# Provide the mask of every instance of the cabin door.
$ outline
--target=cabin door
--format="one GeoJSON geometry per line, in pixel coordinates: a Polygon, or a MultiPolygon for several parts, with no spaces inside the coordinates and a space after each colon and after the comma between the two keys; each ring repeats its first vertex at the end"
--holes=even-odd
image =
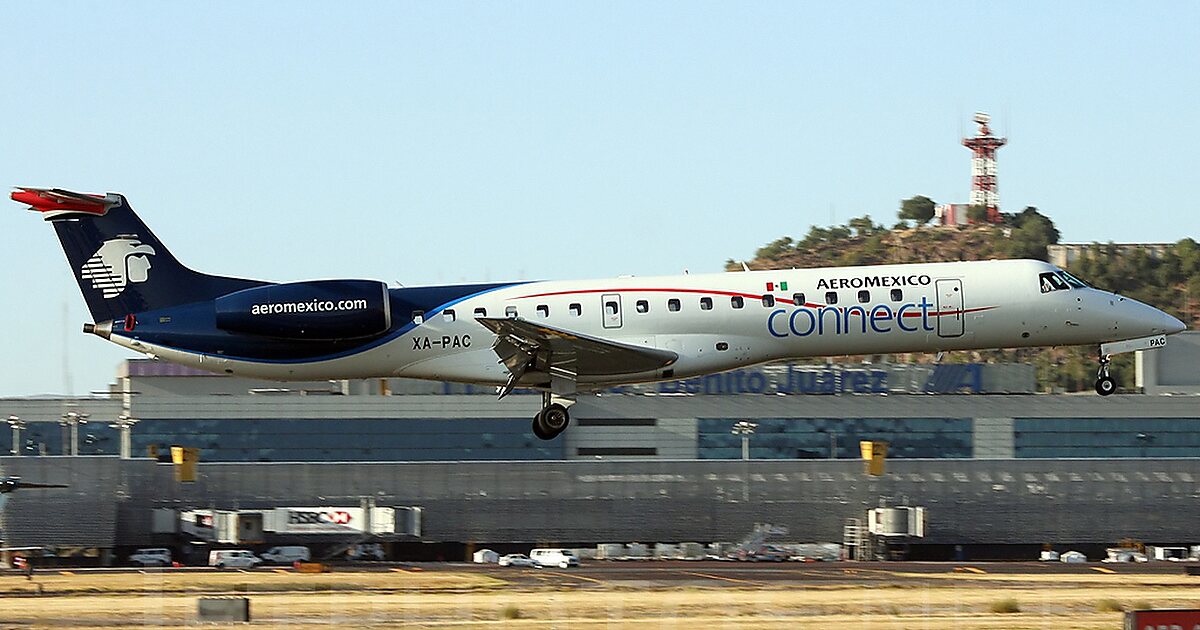
{"type": "Polygon", "coordinates": [[[964,324],[962,284],[960,279],[939,279],[934,282],[937,293],[937,332],[939,337],[958,337],[964,335],[964,324]]]}

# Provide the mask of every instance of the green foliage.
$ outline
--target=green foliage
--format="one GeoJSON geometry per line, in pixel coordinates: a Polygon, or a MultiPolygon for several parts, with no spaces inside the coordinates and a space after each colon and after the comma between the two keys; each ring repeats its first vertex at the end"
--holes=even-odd
{"type": "Polygon", "coordinates": [[[887,230],[884,226],[876,224],[872,221],[869,214],[857,218],[851,219],[846,225],[854,231],[854,235],[860,237],[867,237],[887,230]]]}
{"type": "Polygon", "coordinates": [[[757,250],[756,254],[756,258],[772,258],[777,257],[793,249],[793,240],[789,237],[784,236],[757,250]]]}
{"type": "Polygon", "coordinates": [[[986,205],[972,205],[968,207],[967,214],[968,220],[972,223],[983,223],[987,221],[988,217],[988,209],[986,205]]]}
{"type": "Polygon", "coordinates": [[[918,224],[922,225],[931,220],[934,216],[935,202],[929,198],[924,196],[919,195],[902,201],[900,210],[898,215],[901,220],[914,221],[918,224]]]}

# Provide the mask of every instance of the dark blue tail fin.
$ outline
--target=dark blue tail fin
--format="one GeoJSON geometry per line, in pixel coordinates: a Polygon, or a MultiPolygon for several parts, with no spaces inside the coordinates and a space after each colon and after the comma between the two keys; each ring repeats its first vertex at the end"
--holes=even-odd
{"type": "Polygon", "coordinates": [[[22,188],[12,193],[13,200],[29,205],[53,224],[95,322],[123,319],[128,315],[162,308],[212,299],[238,290],[267,284],[263,282],[202,274],[182,265],[136,215],[123,195],[112,193],[103,196],[83,194],[57,189],[22,188]]]}

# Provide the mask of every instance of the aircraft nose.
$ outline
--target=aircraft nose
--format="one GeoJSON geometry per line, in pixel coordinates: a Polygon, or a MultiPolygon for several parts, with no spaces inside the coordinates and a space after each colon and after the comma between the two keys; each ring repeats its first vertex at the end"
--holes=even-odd
{"type": "Polygon", "coordinates": [[[1160,312],[1164,319],[1163,326],[1165,334],[1169,335],[1178,333],[1187,329],[1186,325],[1180,320],[1166,313],[1160,312]]]}
{"type": "Polygon", "coordinates": [[[1178,319],[1158,309],[1142,303],[1136,303],[1137,307],[1134,318],[1139,328],[1143,329],[1149,335],[1174,334],[1185,330],[1186,326],[1178,319]]]}

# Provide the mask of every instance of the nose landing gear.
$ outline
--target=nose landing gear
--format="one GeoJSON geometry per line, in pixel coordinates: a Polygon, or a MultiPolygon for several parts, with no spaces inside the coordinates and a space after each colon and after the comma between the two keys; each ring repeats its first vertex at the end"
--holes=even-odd
{"type": "Polygon", "coordinates": [[[1100,396],[1108,396],[1114,393],[1116,389],[1116,383],[1109,373],[1109,366],[1111,362],[1111,355],[1101,353],[1100,362],[1095,389],[1100,396]]]}

